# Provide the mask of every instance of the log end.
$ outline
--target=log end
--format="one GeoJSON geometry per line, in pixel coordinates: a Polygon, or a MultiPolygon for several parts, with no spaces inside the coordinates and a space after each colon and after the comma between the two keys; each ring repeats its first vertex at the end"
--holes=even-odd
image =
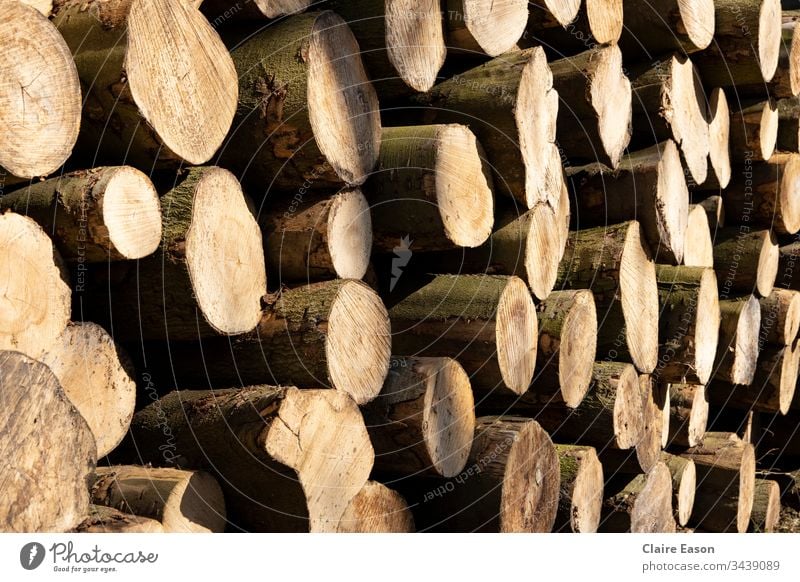
{"type": "Polygon", "coordinates": [[[775,481],[763,479],[756,479],[755,488],[755,495],[753,511],[751,518],[751,531],[765,533],[773,533],[780,519],[780,485],[775,481]]]}
{"type": "Polygon", "coordinates": [[[657,215],[659,219],[657,226],[659,233],[659,247],[653,250],[660,261],[662,254],[670,263],[681,264],[684,258],[684,246],[687,228],[689,204],[689,193],[685,178],[678,148],[672,140],[668,140],[663,145],[658,165],[658,179],[656,197],[657,215]]]}
{"type": "Polygon", "coordinates": [[[327,228],[328,249],[334,269],[339,278],[348,279],[362,279],[366,273],[370,260],[372,245],[372,226],[369,206],[363,194],[357,189],[348,189],[334,196],[328,215],[327,228]]]}
{"type": "Polygon", "coordinates": [[[762,0],[759,12],[758,33],[758,62],[764,81],[769,82],[773,77],[777,69],[782,39],[782,9],[780,0],[762,0]]]}
{"type": "Polygon", "coordinates": [[[436,160],[436,185],[437,203],[447,237],[458,246],[474,248],[485,242],[491,233],[494,221],[493,200],[491,180],[482,157],[482,152],[475,136],[467,126],[452,124],[441,126],[437,136],[439,151],[436,160]]]}
{"type": "Polygon", "coordinates": [[[589,91],[592,104],[598,120],[598,132],[604,149],[613,169],[618,166],[622,155],[630,142],[631,134],[632,94],[631,83],[623,71],[622,54],[617,44],[598,49],[595,59],[599,60],[595,68],[589,91]]]}
{"type": "Polygon", "coordinates": [[[566,316],[563,324],[559,349],[559,381],[561,396],[567,407],[575,408],[580,404],[590,387],[596,351],[597,337],[597,312],[593,294],[587,290],[574,291],[574,303],[566,316]]]}
{"type": "Polygon", "coordinates": [[[557,215],[548,204],[537,204],[533,209],[529,210],[529,227],[525,244],[525,250],[524,261],[527,280],[531,290],[536,298],[544,300],[550,295],[556,283],[559,263],[564,251],[566,240],[562,233],[563,227],[557,215]]]}
{"type": "Polygon", "coordinates": [[[110,246],[120,258],[132,260],[143,258],[155,252],[161,240],[162,230],[162,217],[158,195],[150,179],[143,173],[131,167],[120,167],[113,174],[106,186],[102,203],[103,222],[107,229],[110,246]]]}
{"type": "Polygon", "coordinates": [[[219,484],[215,478],[209,474],[201,471],[192,471],[174,488],[166,502],[161,520],[165,531],[183,533],[213,533],[224,532],[226,523],[225,501],[219,484]]]}
{"type": "Polygon", "coordinates": [[[800,154],[791,154],[783,167],[783,171],[779,188],[779,204],[780,220],[782,228],[788,234],[794,234],[800,231],[800,154]]]}
{"type": "Polygon", "coordinates": [[[191,164],[198,165],[208,161],[222,144],[231,126],[238,102],[238,75],[228,51],[217,33],[202,14],[188,3],[168,0],[140,0],[132,4],[128,18],[128,44],[125,66],[132,98],[151,127],[171,152],[191,164]],[[174,34],[179,29],[183,34],[174,34]],[[157,53],[161,58],[152,58],[157,53]]]}
{"type": "Polygon", "coordinates": [[[739,480],[737,510],[736,526],[739,533],[743,533],[747,532],[754,502],[755,484],[755,472],[756,466],[754,446],[750,443],[742,443],[743,448],[741,462],[739,469],[739,480]]]}
{"type": "Polygon", "coordinates": [[[701,205],[691,205],[689,209],[684,245],[683,264],[689,267],[702,267],[713,268],[713,244],[706,211],[701,205]]]}
{"type": "Polygon", "coordinates": [[[679,0],[677,1],[681,19],[681,24],[693,46],[699,50],[705,49],[710,45],[714,35],[715,29],[715,9],[714,0],[679,0]]]}
{"type": "Polygon", "coordinates": [[[769,296],[774,286],[777,276],[779,265],[780,252],[774,231],[771,230],[762,232],[762,244],[758,261],[756,277],[756,291],[763,297],[769,296]]]}
{"type": "Polygon", "coordinates": [[[701,184],[705,182],[708,174],[708,160],[710,148],[709,126],[705,95],[699,76],[691,60],[676,55],[671,58],[671,87],[662,96],[665,116],[671,126],[673,139],[679,145],[687,167],[695,183],[701,184]]]}
{"type": "Polygon", "coordinates": [[[464,10],[464,23],[470,34],[479,47],[489,56],[494,57],[512,49],[524,32],[528,18],[528,0],[502,0],[492,3],[488,3],[481,0],[464,0],[460,3],[464,10]]]}
{"type": "Polygon", "coordinates": [[[349,185],[359,185],[363,183],[378,161],[381,127],[377,94],[371,84],[360,57],[359,45],[346,23],[335,13],[327,11],[320,14],[315,23],[308,50],[307,63],[314,82],[308,82],[308,113],[316,143],[330,165],[339,177],[349,185]]]}
{"type": "Polygon", "coordinates": [[[695,310],[694,348],[695,366],[695,373],[700,384],[706,384],[711,377],[713,372],[718,343],[721,317],[717,288],[717,280],[715,272],[710,268],[704,270],[701,277],[695,310]]]}
{"type": "Polygon", "coordinates": [[[697,486],[697,482],[696,467],[694,461],[690,459],[685,459],[685,462],[680,470],[681,473],[678,480],[679,484],[676,492],[677,507],[677,518],[679,526],[686,526],[692,514],[697,486]]]}
{"type": "Polygon", "coordinates": [[[623,450],[631,449],[639,443],[644,434],[644,409],[639,376],[633,365],[622,364],[616,387],[616,394],[613,411],[613,424],[616,448],[623,450]]]}
{"type": "Polygon", "coordinates": [[[570,521],[571,529],[574,533],[595,533],[598,529],[602,512],[604,478],[602,465],[594,448],[585,447],[582,452],[572,492],[571,501],[570,521]]]}
{"type": "Polygon", "coordinates": [[[792,40],[789,52],[789,68],[790,90],[792,96],[796,96],[800,95],[800,21],[797,21],[792,32],[792,40]]]}
{"type": "Polygon", "coordinates": [[[0,166],[15,176],[28,179],[47,175],[58,169],[70,155],[78,137],[82,106],[81,89],[77,71],[69,48],[55,26],[36,9],[21,2],[4,2],[0,8],[0,19],[4,24],[0,33],[0,43],[4,48],[0,64],[3,74],[3,85],[0,94],[0,124],[3,128],[3,139],[0,148],[0,166]]]}
{"type": "Polygon", "coordinates": [[[379,394],[388,373],[391,353],[391,332],[387,311],[380,297],[365,284],[359,281],[349,280],[342,285],[331,308],[328,323],[328,334],[325,350],[332,387],[349,395],[359,404],[367,403],[379,394]]]}
{"type": "Polygon", "coordinates": [[[631,533],[676,533],[676,524],[673,516],[672,503],[672,480],[670,471],[664,462],[659,461],[656,465],[647,475],[644,487],[638,495],[631,513],[631,533]]]}
{"type": "Polygon", "coordinates": [[[762,110],[758,134],[759,146],[759,150],[758,154],[762,160],[769,160],[775,151],[777,144],[779,125],[780,122],[777,102],[771,99],[765,101],[762,110]]]}
{"type": "Polygon", "coordinates": [[[517,277],[510,277],[498,303],[496,322],[497,357],[504,385],[520,396],[527,391],[534,376],[538,341],[538,322],[535,305],[528,288],[522,280],[517,277]]]}
{"type": "Polygon", "coordinates": [[[537,21],[542,19],[536,12],[547,11],[561,26],[565,28],[577,18],[582,2],[581,0],[542,0],[530,2],[530,10],[533,16],[535,16],[537,21]]]}
{"type": "Polygon", "coordinates": [[[375,481],[368,481],[361,490],[351,501],[339,522],[336,533],[412,533],[415,529],[413,517],[403,497],[393,490],[375,481]]]}
{"type": "Polygon", "coordinates": [[[622,33],[623,25],[623,0],[586,0],[586,11],[590,30],[597,44],[608,44],[615,43],[619,40],[622,33]]]}
{"type": "Polygon", "coordinates": [[[445,61],[447,50],[444,36],[440,6],[433,2],[421,2],[413,0],[392,0],[385,3],[385,33],[388,58],[397,73],[406,85],[419,92],[428,91],[436,81],[438,73],[445,61]]]}
{"type": "Polygon", "coordinates": [[[726,188],[730,182],[731,176],[730,151],[730,111],[724,90],[718,87],[712,90],[709,97],[709,146],[710,150],[709,155],[711,166],[717,182],[722,189],[726,188]]]}
{"type": "MultiPolygon", "coordinates": [[[[254,329],[261,317],[261,299],[266,291],[266,269],[260,229],[249,208],[238,181],[230,172],[221,168],[206,168],[196,187],[190,226],[185,239],[186,261],[197,302],[209,325],[222,334],[231,335],[245,333],[254,329]]],[[[166,207],[163,211],[167,217],[172,210],[166,207]]]]}
{"type": "Polygon", "coordinates": [[[730,383],[747,386],[751,384],[754,378],[759,352],[760,307],[759,302],[751,295],[745,302],[740,311],[733,345],[726,346],[720,345],[720,350],[730,352],[733,359],[730,369],[730,383]]]}

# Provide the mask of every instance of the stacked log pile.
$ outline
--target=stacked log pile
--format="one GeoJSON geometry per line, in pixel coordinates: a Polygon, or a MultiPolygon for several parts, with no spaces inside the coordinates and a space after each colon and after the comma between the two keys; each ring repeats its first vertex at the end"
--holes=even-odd
{"type": "Polygon", "coordinates": [[[0,1],[0,120],[6,129],[0,155],[0,442],[8,461],[1,468],[0,531],[140,532],[746,532],[789,531],[800,506],[800,137],[800,16],[774,0],[616,1],[422,0],[255,0],[243,4],[221,0],[0,1]]]}

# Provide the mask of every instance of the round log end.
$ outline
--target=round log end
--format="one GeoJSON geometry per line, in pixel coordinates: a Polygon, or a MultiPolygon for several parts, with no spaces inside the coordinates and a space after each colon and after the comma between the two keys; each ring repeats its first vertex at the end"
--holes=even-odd
{"type": "Polygon", "coordinates": [[[489,56],[497,56],[513,48],[524,32],[528,18],[528,0],[500,0],[493,2],[486,2],[482,0],[462,0],[464,22],[471,35],[480,48],[489,56]]]}
{"type": "Polygon", "coordinates": [[[759,150],[758,154],[762,160],[768,160],[776,150],[779,125],[779,114],[777,104],[778,103],[771,99],[764,102],[761,113],[758,134],[758,144],[759,150]]]}
{"type": "Polygon", "coordinates": [[[613,422],[616,448],[623,450],[631,449],[639,443],[644,434],[644,409],[639,376],[634,366],[624,364],[617,382],[613,413],[613,422]]]}
{"type": "Polygon", "coordinates": [[[198,471],[194,471],[174,488],[165,504],[162,521],[165,531],[188,533],[224,532],[226,523],[225,502],[221,488],[216,479],[208,473],[198,471]]]}
{"type": "Polygon", "coordinates": [[[574,301],[564,320],[559,349],[559,382],[562,399],[568,407],[576,408],[584,398],[591,384],[592,372],[596,354],[597,332],[597,310],[592,292],[587,290],[574,291],[574,301]]]}
{"type": "Polygon", "coordinates": [[[710,147],[709,127],[705,95],[699,76],[691,60],[684,57],[673,56],[671,63],[671,86],[668,97],[669,101],[663,105],[667,109],[668,120],[672,129],[673,138],[680,148],[689,171],[695,183],[701,184],[706,181],[708,170],[708,159],[710,147]]]}
{"type": "Polygon", "coordinates": [[[501,496],[501,519],[500,532],[546,533],[552,530],[557,515],[560,479],[560,463],[556,449],[549,436],[536,421],[530,420],[522,427],[514,438],[505,468],[501,496]]]}
{"type": "Polygon", "coordinates": [[[617,44],[598,49],[596,57],[600,62],[596,66],[590,89],[590,98],[598,120],[598,133],[613,169],[617,167],[621,157],[630,142],[631,130],[632,94],[631,83],[623,71],[622,54],[617,44]]]}
{"type": "Polygon", "coordinates": [[[597,44],[605,44],[616,43],[620,38],[623,27],[623,0],[586,0],[586,10],[590,30],[597,44]]]}
{"type": "MultiPolygon", "coordinates": [[[[543,0],[543,4],[549,12],[556,20],[560,24],[565,27],[571,23],[577,18],[582,2],[581,0],[543,0]]],[[[536,7],[537,2],[531,2],[530,6],[531,12],[540,8],[536,7]]]]}
{"type": "Polygon", "coordinates": [[[772,79],[777,69],[782,39],[782,10],[780,0],[763,0],[760,7],[758,29],[758,50],[759,66],[764,79],[767,83],[772,79]]]}
{"type": "Polygon", "coordinates": [[[710,150],[709,154],[711,166],[720,188],[726,188],[730,182],[731,176],[730,151],[730,111],[724,90],[718,87],[712,90],[709,99],[709,146],[710,150]]]}
{"type": "Polygon", "coordinates": [[[574,483],[571,499],[570,526],[574,533],[593,533],[597,531],[600,522],[603,499],[603,486],[604,480],[602,464],[599,460],[594,448],[587,447],[583,450],[574,483]]]}
{"type": "Polygon", "coordinates": [[[664,249],[654,249],[659,256],[662,252],[679,265],[683,260],[689,208],[689,193],[679,153],[676,145],[671,139],[664,143],[658,165],[658,179],[656,199],[656,204],[661,210],[658,214],[659,243],[664,245],[664,249]]]}
{"type": "Polygon", "coordinates": [[[352,499],[338,525],[337,533],[412,533],[415,529],[413,517],[404,499],[400,494],[378,482],[368,481],[357,495],[352,499]]]}
{"type": "Polygon", "coordinates": [[[5,24],[0,31],[0,44],[4,47],[0,61],[0,68],[3,72],[3,83],[0,92],[0,124],[3,128],[3,139],[0,148],[0,166],[15,176],[28,179],[48,175],[60,167],[70,155],[77,139],[80,125],[82,101],[78,74],[70,51],[61,35],[49,20],[34,8],[20,2],[3,2],[0,8],[0,20],[5,24]]]}
{"type": "Polygon", "coordinates": [[[327,237],[329,252],[334,270],[340,278],[351,279],[362,279],[367,271],[371,254],[372,238],[372,226],[369,206],[363,194],[357,189],[349,189],[335,195],[328,214],[327,229],[327,237]]]}
{"type": "Polygon", "coordinates": [[[789,53],[789,69],[790,91],[793,96],[800,96],[800,21],[797,21],[793,29],[792,36],[792,40],[789,53]]]}
{"type": "Polygon", "coordinates": [[[558,265],[563,254],[566,238],[561,234],[562,227],[556,214],[548,204],[538,204],[529,211],[529,228],[525,245],[525,269],[528,283],[536,299],[545,300],[554,288],[558,274],[558,265]]]}
{"type": "Polygon", "coordinates": [[[689,267],[702,267],[713,268],[713,243],[706,210],[701,205],[691,205],[689,211],[683,250],[683,264],[689,267]]]}
{"type": "Polygon", "coordinates": [[[781,368],[778,379],[779,385],[778,411],[783,415],[788,414],[792,405],[796,391],[798,376],[800,369],[800,342],[795,340],[791,344],[784,347],[781,359],[781,368]]]}
{"type": "Polygon", "coordinates": [[[743,533],[747,532],[752,511],[754,499],[755,485],[755,472],[756,466],[754,445],[748,443],[743,443],[743,449],[741,462],[739,470],[739,480],[737,514],[737,529],[739,533],[743,533]]]}
{"type": "Polygon", "coordinates": [[[636,500],[631,516],[631,533],[675,533],[676,527],[672,507],[672,480],[670,471],[664,462],[659,461],[655,467],[648,473],[645,485],[636,500]]]}
{"type": "Polygon", "coordinates": [[[260,229],[249,208],[238,181],[229,171],[219,168],[207,168],[196,187],[190,227],[186,235],[186,261],[197,302],[209,325],[222,334],[231,335],[248,332],[256,327],[261,315],[261,299],[266,291],[266,270],[260,229]]]}
{"type": "Polygon", "coordinates": [[[469,377],[461,365],[451,358],[423,358],[431,363],[433,369],[432,380],[425,395],[425,406],[423,416],[423,429],[429,456],[437,473],[445,478],[455,477],[464,467],[468,459],[475,428],[474,400],[469,377]]]}
{"type": "Polygon", "coordinates": [[[701,277],[697,299],[694,339],[695,365],[697,379],[703,384],[707,383],[713,372],[719,336],[719,329],[721,316],[717,288],[717,280],[715,272],[711,268],[705,269],[701,277]]]}
{"type": "Polygon", "coordinates": [[[114,171],[106,186],[102,202],[103,222],[108,231],[110,245],[120,257],[131,260],[143,258],[155,252],[161,240],[162,230],[162,218],[158,195],[151,181],[145,174],[131,167],[120,167],[114,171]]]}
{"type": "Polygon", "coordinates": [[[32,357],[39,357],[51,346],[66,327],[70,317],[71,290],[62,271],[62,262],[49,237],[32,219],[10,212],[0,215],[0,272],[4,273],[3,293],[0,299],[0,349],[20,351],[32,357]]]}
{"type": "Polygon", "coordinates": [[[335,13],[326,11],[317,18],[310,41],[307,58],[309,73],[315,80],[308,83],[308,113],[317,145],[337,175],[348,184],[359,185],[363,183],[378,161],[381,129],[377,96],[361,60],[359,45],[346,23],[335,13]]]}
{"type": "Polygon", "coordinates": [[[496,322],[497,357],[504,384],[515,393],[521,395],[527,391],[534,376],[538,341],[538,322],[535,305],[526,284],[519,277],[509,277],[508,283],[503,291],[498,304],[496,322]]]}
{"type": "Polygon", "coordinates": [[[385,3],[385,27],[387,54],[389,60],[400,77],[408,86],[419,92],[426,92],[435,84],[438,73],[445,61],[447,50],[444,37],[440,7],[438,3],[429,1],[421,2],[417,0],[390,0],[385,3]]]}
{"type": "Polygon", "coordinates": [[[369,402],[379,394],[388,373],[391,353],[391,332],[387,311],[381,299],[370,287],[359,281],[351,280],[342,285],[331,308],[328,326],[328,335],[325,350],[331,382],[336,389],[348,394],[359,404],[369,402]]]}
{"type": "Polygon", "coordinates": [[[756,479],[755,488],[753,513],[751,517],[752,527],[752,531],[764,533],[773,533],[780,520],[780,510],[781,506],[780,499],[780,485],[775,481],[763,479],[756,479]]]}
{"type": "Polygon", "coordinates": [[[254,0],[255,5],[266,18],[270,19],[274,19],[284,15],[300,12],[307,8],[311,5],[313,0],[254,0]]]}
{"type": "Polygon", "coordinates": [[[734,346],[727,346],[728,350],[733,350],[733,360],[730,372],[730,383],[744,385],[750,385],[754,377],[759,351],[760,303],[751,295],[742,307],[738,317],[734,346]]]}
{"type": "Polygon", "coordinates": [[[800,154],[791,154],[785,164],[784,163],[779,190],[779,208],[783,229],[789,234],[794,234],[800,231],[800,154]]]}
{"type": "Polygon", "coordinates": [[[656,368],[658,357],[658,326],[659,302],[655,266],[649,255],[640,223],[633,221],[628,228],[621,259],[620,288],[622,308],[625,320],[627,345],[634,363],[639,370],[645,373],[651,373],[656,368]]]}
{"type": "Polygon", "coordinates": [[[715,8],[713,0],[678,0],[678,6],[681,19],[681,23],[694,47],[698,49],[704,49],[708,47],[713,39],[715,28],[715,8]]]}
{"type": "Polygon", "coordinates": [[[659,397],[658,390],[652,376],[648,374],[640,374],[639,379],[642,402],[642,410],[643,426],[641,435],[635,447],[637,460],[640,468],[645,472],[652,470],[660,458],[662,449],[664,422],[665,399],[659,397]]]}
{"type": "Polygon", "coordinates": [[[120,349],[106,331],[100,326],[90,322],[70,324],[47,353],[42,356],[41,361],[49,366],[58,379],[68,398],[87,422],[95,437],[99,457],[104,457],[118,445],[127,433],[134,410],[136,398],[136,385],[133,379],[133,368],[126,355],[120,353],[120,349]]]}
{"type": "Polygon", "coordinates": [[[702,385],[698,385],[694,387],[694,395],[692,401],[689,417],[688,436],[687,440],[690,447],[697,446],[701,443],[706,433],[708,427],[709,405],[706,393],[706,388],[702,385]]]}
{"type": "Polygon", "coordinates": [[[686,526],[690,518],[693,509],[697,485],[696,468],[694,461],[690,459],[683,459],[686,461],[681,469],[678,488],[676,493],[677,501],[677,510],[678,524],[681,526],[686,526]]]}
{"type": "Polygon", "coordinates": [[[191,164],[197,165],[207,162],[222,144],[231,126],[238,102],[238,76],[229,53],[216,31],[200,12],[187,3],[168,0],[140,0],[133,3],[128,18],[128,43],[125,67],[132,96],[146,120],[170,151],[191,164]],[[178,29],[184,34],[174,34],[178,29]],[[157,53],[161,58],[152,58],[157,53]]]}
{"type": "Polygon", "coordinates": [[[780,252],[774,231],[771,230],[762,232],[762,245],[758,261],[756,279],[756,291],[763,297],[769,296],[774,287],[779,267],[779,262],[780,252]]]}
{"type": "Polygon", "coordinates": [[[481,149],[474,134],[465,126],[452,124],[441,126],[437,138],[439,142],[439,151],[436,160],[436,183],[437,203],[447,237],[458,246],[474,248],[485,242],[491,233],[494,220],[493,203],[493,194],[481,155],[481,149]]]}

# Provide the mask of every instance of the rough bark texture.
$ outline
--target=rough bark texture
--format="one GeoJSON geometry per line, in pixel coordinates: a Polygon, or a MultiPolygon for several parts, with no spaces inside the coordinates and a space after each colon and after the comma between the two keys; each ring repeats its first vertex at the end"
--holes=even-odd
{"type": "Polygon", "coordinates": [[[672,51],[687,54],[706,49],[713,39],[715,28],[715,8],[713,0],[696,0],[687,2],[680,0],[668,0],[653,4],[640,0],[623,0],[624,27],[620,43],[626,56],[637,56],[651,59],[672,51]]]}
{"type": "Polygon", "coordinates": [[[750,527],[749,531],[760,533],[774,533],[779,520],[781,510],[780,495],[780,488],[777,482],[771,480],[761,479],[756,479],[755,484],[753,506],[750,521],[750,527]]]}
{"type": "MultiPolygon", "coordinates": [[[[778,251],[776,238],[772,230],[754,230],[744,224],[739,227],[731,227],[717,230],[714,242],[714,263],[720,289],[720,299],[726,299],[737,293],[756,293],[767,297],[771,292],[775,282],[778,269],[778,251]]],[[[726,221],[735,222],[730,211],[726,211],[726,221]]]]}
{"type": "Polygon", "coordinates": [[[163,527],[159,521],[122,512],[112,508],[99,505],[91,505],[85,519],[74,528],[73,533],[164,533],[163,527]]]}
{"type": "MultiPolygon", "coordinates": [[[[800,141],[798,137],[800,134],[800,104],[794,98],[778,100],[778,132],[776,140],[776,150],[779,152],[792,153],[796,153],[800,152],[800,141]]],[[[798,36],[798,44],[800,47],[800,36],[798,36]]]]}

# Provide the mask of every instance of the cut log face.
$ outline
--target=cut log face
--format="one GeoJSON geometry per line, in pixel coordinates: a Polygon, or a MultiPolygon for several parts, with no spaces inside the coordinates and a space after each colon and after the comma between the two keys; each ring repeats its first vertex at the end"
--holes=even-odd
{"type": "Polygon", "coordinates": [[[65,396],[54,374],[44,365],[17,352],[0,351],[0,369],[2,373],[2,389],[0,393],[0,432],[7,458],[0,469],[0,479],[3,483],[3,494],[0,498],[0,530],[7,532],[62,532],[74,528],[85,517],[89,504],[87,483],[97,461],[97,450],[92,432],[78,411],[65,396]]]}
{"type": "Polygon", "coordinates": [[[764,479],[756,479],[755,484],[753,508],[750,519],[750,527],[748,531],[763,533],[774,533],[780,518],[781,504],[780,485],[775,481],[764,479]]]}
{"type": "Polygon", "coordinates": [[[474,389],[489,391],[505,388],[516,394],[524,394],[528,389],[535,372],[538,329],[535,306],[527,286],[518,277],[457,275],[440,275],[392,307],[389,312],[392,324],[394,352],[403,355],[454,357],[469,373],[474,389]]]}
{"type": "Polygon", "coordinates": [[[596,160],[615,169],[630,139],[631,103],[631,85],[622,68],[622,54],[616,44],[594,48],[578,55],[555,61],[550,63],[554,86],[562,101],[558,118],[558,141],[569,159],[596,160]]]}
{"type": "Polygon", "coordinates": [[[267,266],[281,282],[298,281],[310,282],[335,278],[362,279],[368,268],[372,245],[372,224],[368,202],[358,188],[344,190],[333,195],[326,194],[319,197],[309,192],[294,212],[272,211],[258,218],[264,234],[267,266]]]}
{"type": "Polygon", "coordinates": [[[216,25],[218,18],[236,18],[240,20],[257,19],[274,19],[278,17],[303,11],[312,4],[312,0],[253,0],[237,5],[229,0],[191,0],[196,7],[200,7],[212,23],[216,25]]]}
{"type": "Polygon", "coordinates": [[[725,227],[725,209],[722,197],[718,195],[702,196],[694,198],[699,206],[700,206],[706,211],[709,227],[712,232],[712,239],[716,239],[717,230],[725,227]]]}
{"type": "Polygon", "coordinates": [[[493,2],[487,2],[483,0],[447,0],[446,5],[449,17],[447,21],[449,32],[447,45],[462,50],[479,51],[493,57],[512,49],[523,33],[528,19],[528,0],[501,0],[493,2]]]}
{"type": "Polygon", "coordinates": [[[670,471],[663,462],[658,462],[650,473],[636,476],[619,492],[605,500],[603,515],[600,526],[600,531],[642,533],[674,533],[676,528],[672,506],[672,481],[670,471]]]}
{"type": "Polygon", "coordinates": [[[555,445],[559,458],[561,475],[559,508],[553,532],[592,533],[597,531],[600,520],[603,498],[603,468],[593,447],[570,445],[555,445]]]}
{"type": "Polygon", "coordinates": [[[551,27],[560,26],[565,28],[577,18],[583,0],[530,0],[529,5],[530,14],[529,23],[529,30],[535,30],[541,27],[551,27]]]}
{"type": "Polygon", "coordinates": [[[417,247],[429,250],[441,250],[454,247],[475,247],[483,243],[491,233],[494,218],[491,174],[484,161],[482,150],[474,135],[465,125],[440,125],[384,128],[378,166],[364,187],[372,212],[375,235],[373,245],[383,252],[392,252],[404,237],[412,239],[417,247]]]}
{"type": "Polygon", "coordinates": [[[732,384],[745,385],[751,384],[755,373],[759,350],[759,342],[758,333],[761,317],[759,303],[755,297],[750,296],[742,299],[720,301],[721,322],[715,370],[715,378],[732,384]]]}
{"type": "Polygon", "coordinates": [[[454,477],[465,467],[469,453],[475,428],[474,400],[468,375],[456,361],[449,358],[393,358],[384,387],[376,399],[364,407],[363,413],[376,454],[375,469],[380,472],[407,475],[427,472],[447,478],[454,477]]]}
{"type": "Polygon", "coordinates": [[[706,432],[709,412],[709,405],[706,396],[706,389],[704,385],[678,384],[669,384],[670,406],[670,416],[669,445],[688,447],[698,446],[706,432]]]}
{"type": "Polygon", "coordinates": [[[621,35],[623,27],[623,0],[586,0],[584,9],[592,35],[598,44],[605,44],[616,43],[619,39],[621,35]]]}
{"type": "Polygon", "coordinates": [[[86,420],[95,437],[99,457],[104,457],[121,442],[128,430],[134,410],[136,398],[136,387],[133,377],[133,366],[127,356],[102,327],[92,323],[71,323],[51,348],[42,356],[41,361],[49,367],[58,379],[68,398],[86,420]]]}
{"type": "Polygon", "coordinates": [[[665,412],[669,397],[665,390],[658,386],[652,376],[648,374],[640,374],[639,379],[640,393],[642,401],[642,415],[643,421],[641,435],[635,446],[637,463],[643,472],[647,473],[651,471],[659,461],[664,439],[665,421],[665,412]]]}
{"type": "Polygon", "coordinates": [[[657,271],[661,307],[659,364],[656,373],[663,382],[689,382],[705,384],[711,376],[718,344],[720,321],[720,308],[717,293],[717,281],[713,270],[709,268],[658,266],[657,271]]]}
{"type": "Polygon", "coordinates": [[[661,460],[668,468],[672,477],[673,493],[673,506],[675,517],[679,526],[686,526],[692,514],[696,492],[697,485],[696,468],[693,460],[677,456],[664,452],[661,456],[661,460]]]}
{"type": "Polygon", "coordinates": [[[339,522],[336,533],[411,533],[415,530],[413,517],[403,497],[398,493],[380,483],[373,481],[368,481],[357,495],[353,497],[339,522]]]}
{"type": "Polygon", "coordinates": [[[730,145],[730,127],[731,121],[729,108],[725,92],[722,88],[718,87],[712,90],[709,96],[709,159],[713,175],[708,176],[722,188],[726,188],[731,178],[730,145]]]}
{"type": "Polygon", "coordinates": [[[760,340],[766,342],[780,346],[789,345],[795,341],[800,331],[800,293],[792,290],[775,288],[771,294],[767,297],[760,299],[761,317],[760,340]]]}
{"type": "Polygon", "coordinates": [[[781,4],[779,0],[763,0],[760,6],[758,28],[758,61],[765,81],[770,81],[776,72],[780,54],[781,34],[782,23],[781,18],[781,4]]]}
{"type": "Polygon", "coordinates": [[[596,308],[593,296],[589,290],[556,291],[538,306],[538,319],[539,333],[537,359],[537,374],[534,380],[533,389],[537,394],[550,395],[563,401],[568,407],[575,408],[580,404],[590,387],[596,351],[597,333],[597,321],[596,308]]]}
{"type": "Polygon", "coordinates": [[[3,71],[3,84],[0,93],[0,124],[4,128],[0,156],[0,168],[20,178],[31,178],[48,175],[58,169],[70,155],[77,139],[80,126],[82,101],[80,84],[76,67],[66,43],[51,22],[33,7],[21,2],[7,1],[0,8],[0,19],[4,24],[0,33],[0,45],[4,46],[0,67],[3,71]]]}
{"type": "Polygon", "coordinates": [[[189,3],[169,0],[115,0],[111,2],[70,0],[57,4],[54,19],[74,54],[82,82],[89,88],[88,101],[92,106],[82,129],[84,145],[110,155],[129,156],[138,163],[151,165],[154,159],[177,166],[182,160],[195,165],[207,162],[221,145],[230,128],[236,108],[238,92],[237,75],[229,54],[215,30],[200,12],[189,3]],[[110,124],[114,131],[106,131],[110,124]]]}
{"type": "Polygon", "coordinates": [[[9,212],[0,215],[0,270],[4,280],[2,297],[0,303],[0,349],[20,351],[32,357],[39,357],[51,346],[66,327],[70,317],[71,292],[61,258],[50,239],[32,219],[9,212]]]}
{"type": "Polygon", "coordinates": [[[50,16],[53,8],[54,0],[22,0],[22,3],[31,6],[37,10],[46,17],[50,16]]]}
{"type": "Polygon", "coordinates": [[[74,533],[164,533],[164,529],[161,523],[155,520],[121,512],[115,509],[99,505],[91,505],[86,518],[74,529],[74,533]]]}
{"type": "Polygon", "coordinates": [[[120,511],[159,521],[166,533],[200,533],[223,532],[226,524],[225,503],[222,491],[215,478],[205,472],[133,466],[97,467],[96,477],[91,487],[92,500],[94,504],[112,507],[120,511]]]}
{"type": "MultiPolygon", "coordinates": [[[[730,149],[732,157],[739,161],[768,160],[775,150],[779,125],[779,114],[777,104],[774,100],[770,99],[765,101],[746,105],[742,109],[731,112],[730,133],[730,149]]],[[[706,187],[715,188],[716,184],[708,183],[706,187]]]]}
{"type": "Polygon", "coordinates": [[[2,198],[0,206],[31,217],[53,237],[63,258],[70,261],[105,262],[109,260],[128,260],[139,259],[154,253],[161,239],[162,221],[158,195],[150,179],[143,173],[129,166],[121,166],[79,171],[34,184],[2,198]]]}
{"type": "Polygon", "coordinates": [[[779,251],[775,235],[772,230],[753,230],[744,224],[741,228],[732,227],[717,230],[715,238],[714,255],[714,263],[718,278],[721,298],[729,298],[734,292],[749,293],[757,292],[762,297],[769,296],[776,280],[779,263],[779,251]]]}
{"type": "Polygon", "coordinates": [[[684,246],[683,264],[689,267],[700,267],[713,268],[714,264],[713,257],[713,243],[706,209],[699,205],[690,205],[689,209],[684,246]]]}

